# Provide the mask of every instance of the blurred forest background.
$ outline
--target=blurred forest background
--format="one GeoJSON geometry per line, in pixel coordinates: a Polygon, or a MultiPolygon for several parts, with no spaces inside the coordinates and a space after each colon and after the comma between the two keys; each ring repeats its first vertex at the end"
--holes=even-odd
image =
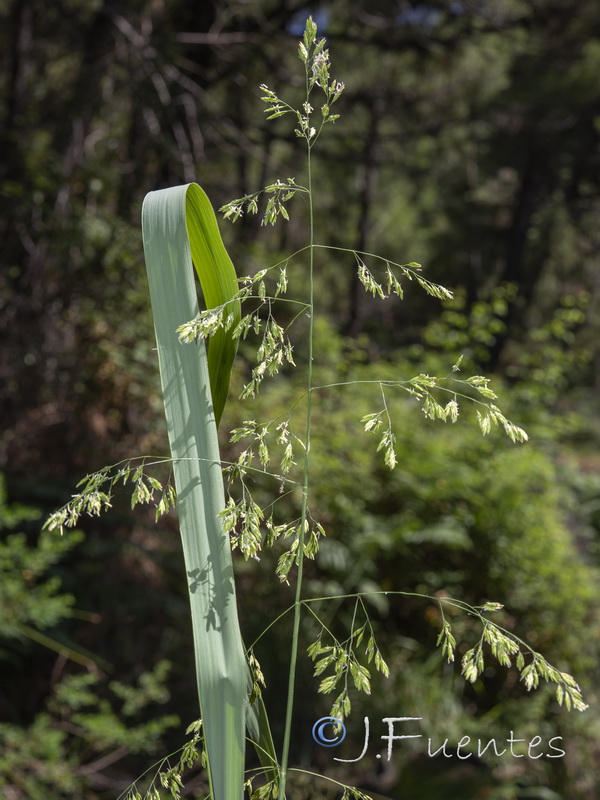
{"type": "MultiPolygon", "coordinates": [[[[370,756],[342,771],[310,737],[311,724],[330,709],[303,661],[292,760],[393,799],[597,800],[600,726],[598,705],[600,510],[600,5],[596,0],[371,0],[328,0],[307,6],[306,0],[0,0],[0,334],[1,470],[0,506],[0,795],[8,800],[115,799],[150,764],[183,744],[185,727],[197,716],[186,586],[175,518],[154,522],[154,508],[132,514],[127,494],[104,516],[63,537],[39,532],[44,517],[69,499],[82,475],[131,455],[167,453],[139,222],[142,198],[151,189],[197,180],[217,207],[276,178],[302,177],[302,154],[286,120],[265,121],[258,87],[262,82],[291,97],[300,88],[296,44],[310,10],[330,45],[334,77],[347,83],[335,126],[328,127],[316,152],[317,240],[424,264],[426,276],[454,290],[456,299],[442,304],[413,288],[403,301],[374,302],[357,281],[351,257],[319,256],[317,368],[324,382],[446,373],[460,354],[467,373],[493,375],[511,419],[528,430],[530,443],[518,447],[498,432],[483,439],[474,425],[431,423],[406,399],[394,403],[400,465],[390,474],[357,421],[379,402],[365,390],[327,395],[317,404],[312,505],[329,533],[308,573],[309,591],[320,594],[395,589],[506,604],[496,618],[580,682],[589,710],[567,714],[547,688],[528,694],[510,670],[491,667],[473,687],[434,648],[441,621],[436,603],[415,599],[373,601],[369,610],[392,677],[374,683],[371,697],[355,700],[345,758],[361,752],[363,717],[417,716],[434,743],[448,739],[564,736],[565,758],[428,759],[420,744],[399,746],[390,765],[370,756]]],[[[306,242],[305,208],[298,199],[289,223],[266,229],[254,217],[221,227],[239,275],[250,274],[281,259],[306,242]]],[[[292,601],[291,589],[274,578],[274,556],[237,563],[239,604],[245,641],[251,641],[292,601]]],[[[289,405],[300,376],[286,373],[266,385],[250,413],[235,397],[251,365],[252,343],[242,346],[222,438],[223,457],[230,453],[227,431],[251,414],[268,420],[289,405]]],[[[276,735],[281,733],[290,626],[286,617],[255,648],[267,679],[266,700],[276,735]]],[[[293,800],[334,796],[297,778],[293,800]]],[[[475,627],[458,615],[450,621],[474,645],[475,627]]],[[[353,606],[339,604],[332,625],[349,626],[353,606]]],[[[201,796],[203,781],[198,769],[189,776],[188,796],[201,796]]]]}

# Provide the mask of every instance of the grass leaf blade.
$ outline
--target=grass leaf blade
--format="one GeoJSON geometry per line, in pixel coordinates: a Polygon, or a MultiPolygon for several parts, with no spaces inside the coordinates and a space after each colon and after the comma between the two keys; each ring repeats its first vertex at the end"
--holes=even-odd
{"type": "Polygon", "coordinates": [[[188,185],[149,193],[146,197],[142,211],[142,227],[168,433],[172,455],[181,533],[190,597],[198,687],[208,755],[213,800],[241,800],[243,791],[245,710],[247,702],[247,668],[237,615],[233,570],[229,542],[218,515],[225,505],[216,427],[204,343],[180,344],[176,331],[178,327],[198,314],[199,310],[193,276],[190,245],[186,226],[188,185]]]}
{"type": "Polygon", "coordinates": [[[189,184],[186,194],[186,222],[193,263],[199,278],[206,308],[210,309],[226,305],[226,315],[232,315],[232,323],[228,330],[220,329],[208,341],[208,369],[216,423],[218,427],[226,401],[229,388],[231,370],[237,349],[237,338],[232,337],[231,332],[239,322],[241,316],[239,300],[232,300],[239,288],[234,267],[222,241],[214,211],[206,193],[196,184],[189,184]]]}

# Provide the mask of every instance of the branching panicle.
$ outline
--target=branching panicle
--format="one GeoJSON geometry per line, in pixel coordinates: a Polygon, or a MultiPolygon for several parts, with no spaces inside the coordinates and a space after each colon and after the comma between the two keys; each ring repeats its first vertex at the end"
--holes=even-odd
{"type": "Polygon", "coordinates": [[[485,435],[491,431],[492,425],[502,427],[513,443],[525,443],[528,439],[527,432],[506,418],[497,406],[482,401],[470,394],[466,394],[453,388],[456,383],[463,388],[474,388],[482,397],[495,399],[497,395],[489,387],[490,379],[477,375],[463,380],[452,377],[458,370],[459,359],[447,377],[441,378],[422,373],[406,381],[376,381],[381,393],[383,404],[383,410],[364,415],[360,420],[366,432],[381,434],[376,452],[384,451],[386,465],[393,470],[397,462],[395,446],[396,442],[392,421],[386,401],[385,389],[400,389],[408,393],[420,403],[422,412],[427,419],[456,423],[460,414],[460,400],[470,402],[476,405],[476,416],[481,432],[485,435]],[[451,395],[450,399],[441,402],[434,396],[434,391],[451,395]]]}
{"type": "MultiPolygon", "coordinates": [[[[582,699],[580,688],[571,675],[560,671],[550,665],[542,655],[536,652],[524,642],[483,615],[486,612],[494,612],[503,609],[502,603],[488,602],[477,608],[448,599],[451,605],[461,607],[469,613],[479,618],[482,625],[482,633],[479,641],[476,645],[465,652],[461,660],[461,674],[469,683],[475,683],[483,673],[486,667],[484,644],[488,645],[492,655],[498,663],[507,668],[515,667],[520,672],[520,678],[528,690],[538,687],[540,678],[556,685],[556,697],[559,704],[564,704],[568,710],[574,709],[582,711],[588,707],[582,699]]],[[[443,611],[440,602],[440,609],[442,616],[442,628],[437,640],[437,646],[441,645],[443,654],[449,662],[454,661],[456,642],[450,625],[443,615],[443,611]]]]}
{"type": "Polygon", "coordinates": [[[351,712],[350,688],[352,684],[356,690],[367,694],[371,693],[371,682],[370,663],[385,677],[389,677],[389,668],[377,646],[371,622],[362,598],[358,596],[355,601],[351,635],[345,640],[340,642],[311,608],[309,610],[321,629],[316,639],[307,647],[307,652],[314,664],[314,676],[318,677],[328,670],[333,671],[320,679],[319,692],[327,694],[336,689],[340,690],[335,699],[330,711],[331,716],[341,720],[345,719],[351,712]],[[364,622],[356,628],[356,618],[359,608],[364,617],[364,622]],[[358,650],[364,642],[362,664],[357,654],[358,650]],[[324,638],[332,644],[324,644],[324,638]]]}
{"type": "Polygon", "coordinates": [[[62,533],[65,527],[70,528],[75,527],[82,515],[98,516],[112,507],[112,497],[117,484],[132,484],[131,509],[140,504],[145,504],[155,501],[155,493],[160,492],[160,497],[156,504],[155,521],[175,506],[176,500],[175,488],[169,482],[163,483],[146,472],[147,467],[171,463],[170,458],[154,459],[147,457],[129,459],[112,466],[104,468],[83,478],[76,487],[82,490],[73,496],[71,500],[60,509],[50,515],[43,525],[43,530],[57,530],[62,533]]]}

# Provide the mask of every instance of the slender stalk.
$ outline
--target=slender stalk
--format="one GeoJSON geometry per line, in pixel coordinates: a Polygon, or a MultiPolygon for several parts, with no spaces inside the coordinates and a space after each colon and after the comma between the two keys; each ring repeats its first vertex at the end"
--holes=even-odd
{"type": "Polygon", "coordinates": [[[311,142],[307,141],[308,202],[309,206],[309,282],[310,286],[309,295],[308,363],[306,384],[307,398],[306,423],[305,429],[301,519],[300,523],[298,557],[298,568],[294,607],[293,627],[288,684],[287,701],[278,796],[280,800],[284,799],[287,776],[292,721],[300,623],[302,610],[302,592],[305,534],[308,512],[309,466],[312,399],[314,311],[314,219],[312,185],[311,152],[311,142]]]}

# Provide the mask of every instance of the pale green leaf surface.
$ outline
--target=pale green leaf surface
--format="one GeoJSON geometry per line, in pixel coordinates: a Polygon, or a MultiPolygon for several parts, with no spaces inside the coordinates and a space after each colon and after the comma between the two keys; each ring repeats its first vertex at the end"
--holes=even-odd
{"type": "Polygon", "coordinates": [[[142,227],[168,433],[173,460],[179,519],[190,596],[198,686],[214,800],[239,800],[243,794],[244,730],[247,702],[248,672],[237,616],[234,580],[229,542],[218,516],[225,506],[216,428],[208,376],[206,351],[203,343],[180,344],[176,330],[199,313],[193,275],[190,245],[186,228],[186,202],[191,186],[182,186],[149,193],[146,197],[142,211],[142,227]]]}

